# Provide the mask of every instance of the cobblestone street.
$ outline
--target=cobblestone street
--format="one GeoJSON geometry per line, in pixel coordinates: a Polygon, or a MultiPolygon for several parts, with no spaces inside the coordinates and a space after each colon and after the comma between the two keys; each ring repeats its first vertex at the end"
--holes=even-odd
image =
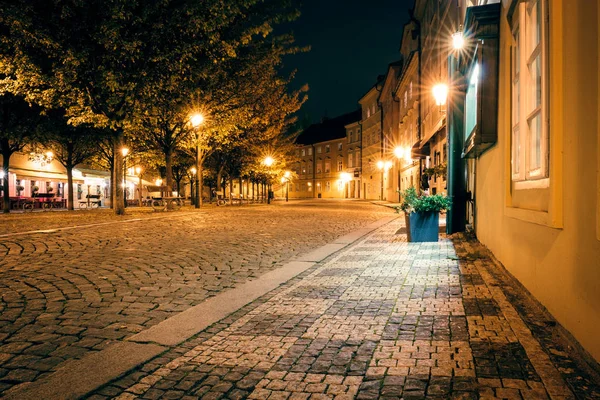
{"type": "MultiPolygon", "coordinates": [[[[136,366],[125,375],[98,388],[88,399],[324,399],[589,399],[600,398],[599,380],[558,332],[557,324],[489,257],[486,249],[468,237],[441,238],[439,243],[406,243],[402,218],[397,218],[305,270],[299,275],[178,345],[165,347],[167,351],[136,366]]],[[[383,217],[395,217],[390,209],[361,202],[333,202],[280,204],[269,207],[219,208],[196,214],[67,231],[21,236],[1,241],[7,250],[1,265],[0,383],[5,391],[27,380],[41,379],[68,361],[115,344],[215,295],[276,268],[333,239],[383,217]]]]}
{"type": "MultiPolygon", "coordinates": [[[[221,207],[208,208],[198,213],[168,213],[157,219],[117,223],[53,232],[0,237],[0,393],[15,385],[37,379],[60,366],[63,362],[104,348],[115,341],[120,341],[194,305],[217,293],[277,268],[285,261],[331,241],[335,238],[394,212],[389,209],[362,202],[321,202],[318,208],[310,202],[282,204],[278,203],[269,206],[221,207]]],[[[40,215],[49,226],[58,227],[64,213],[48,213],[40,215]]],[[[29,230],[46,228],[31,222],[36,215],[23,215],[23,223],[29,224],[29,230]]],[[[85,223],[93,222],[93,214],[85,214],[85,223]]],[[[11,215],[11,224],[18,224],[18,216],[11,215]]]]}
{"type": "Polygon", "coordinates": [[[195,399],[353,399],[423,399],[600,399],[598,383],[575,362],[571,350],[556,333],[556,323],[522,292],[507,275],[488,258],[487,253],[477,242],[461,237],[429,244],[405,243],[406,235],[396,233],[401,227],[400,219],[396,219],[275,290],[236,312],[198,335],[91,395],[89,399],[195,399]]]}

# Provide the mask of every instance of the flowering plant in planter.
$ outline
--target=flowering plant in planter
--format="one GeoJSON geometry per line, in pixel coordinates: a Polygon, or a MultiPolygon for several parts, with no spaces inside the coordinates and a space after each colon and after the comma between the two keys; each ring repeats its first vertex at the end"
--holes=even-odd
{"type": "Polygon", "coordinates": [[[402,192],[403,200],[400,206],[396,208],[396,212],[404,211],[406,221],[408,240],[416,242],[429,241],[437,241],[439,228],[439,212],[450,209],[451,205],[451,200],[446,196],[441,194],[431,195],[419,195],[414,187],[412,187],[402,192]]]}

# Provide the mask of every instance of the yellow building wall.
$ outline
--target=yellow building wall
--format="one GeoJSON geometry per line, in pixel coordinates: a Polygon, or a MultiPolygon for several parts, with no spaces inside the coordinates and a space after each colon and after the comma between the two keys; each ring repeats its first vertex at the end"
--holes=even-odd
{"type": "Polygon", "coordinates": [[[476,230],[479,240],[487,246],[501,263],[526,287],[581,344],[596,360],[600,361],[600,244],[596,230],[600,216],[599,159],[599,119],[598,25],[599,15],[598,0],[550,0],[550,36],[549,40],[550,92],[550,212],[543,213],[511,208],[510,177],[510,29],[505,17],[509,1],[503,1],[503,15],[501,19],[501,42],[498,144],[478,159],[476,167],[476,230]]]}

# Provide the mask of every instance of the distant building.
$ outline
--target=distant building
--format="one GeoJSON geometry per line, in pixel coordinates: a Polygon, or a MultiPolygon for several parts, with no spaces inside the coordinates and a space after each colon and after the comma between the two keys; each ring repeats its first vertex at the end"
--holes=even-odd
{"type": "Polygon", "coordinates": [[[360,119],[360,111],[355,111],[311,125],[296,139],[297,148],[296,155],[298,160],[293,168],[297,177],[290,185],[289,198],[344,198],[353,197],[356,192],[356,186],[360,184],[360,175],[355,178],[355,168],[348,167],[348,149],[352,149],[351,153],[356,157],[357,149],[360,154],[360,127],[358,123],[360,119]],[[348,136],[352,132],[352,142],[348,136]],[[352,173],[350,180],[350,169],[352,173]]]}

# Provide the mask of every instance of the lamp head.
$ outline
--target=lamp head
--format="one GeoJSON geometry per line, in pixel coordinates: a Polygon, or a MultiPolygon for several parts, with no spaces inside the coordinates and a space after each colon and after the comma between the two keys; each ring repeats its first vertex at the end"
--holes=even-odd
{"type": "Polygon", "coordinates": [[[204,121],[204,117],[203,115],[199,113],[196,113],[190,116],[190,121],[191,125],[195,128],[199,127],[204,121]]]}

